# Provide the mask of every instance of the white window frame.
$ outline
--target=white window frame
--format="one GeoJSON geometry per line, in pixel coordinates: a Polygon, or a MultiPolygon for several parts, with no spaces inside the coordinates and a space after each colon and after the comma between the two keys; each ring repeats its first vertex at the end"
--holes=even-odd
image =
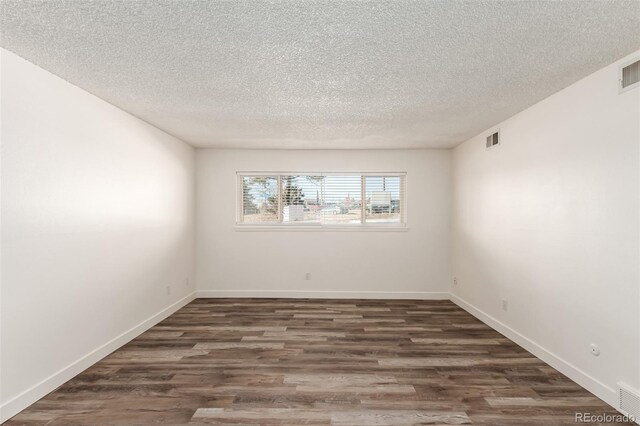
{"type": "Polygon", "coordinates": [[[240,231],[408,231],[407,220],[407,190],[407,172],[311,172],[307,171],[293,172],[269,171],[236,171],[236,217],[235,230],[240,231]],[[333,224],[329,225],[318,223],[283,223],[282,218],[281,193],[283,176],[360,176],[362,180],[361,185],[361,198],[362,218],[360,224],[333,224]],[[278,222],[257,224],[253,223],[243,223],[243,188],[242,181],[245,176],[259,176],[278,177],[278,222]],[[366,223],[366,194],[365,180],[366,176],[378,176],[401,177],[400,223],[366,223]]]}

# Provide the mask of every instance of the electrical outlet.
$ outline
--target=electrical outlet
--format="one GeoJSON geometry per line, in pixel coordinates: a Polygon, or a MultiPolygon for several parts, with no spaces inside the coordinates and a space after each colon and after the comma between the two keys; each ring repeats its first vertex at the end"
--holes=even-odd
{"type": "Polygon", "coordinates": [[[171,295],[171,287],[170,285],[166,287],[166,292],[167,296],[171,295]]]}
{"type": "Polygon", "coordinates": [[[456,286],[458,285],[457,278],[454,277],[453,280],[453,285],[456,286]]]}
{"type": "Polygon", "coordinates": [[[311,279],[311,275],[308,271],[305,275],[305,280],[309,280],[311,279]]]}
{"type": "Polygon", "coordinates": [[[503,311],[508,311],[508,301],[505,299],[503,299],[502,302],[502,307],[503,311]]]}

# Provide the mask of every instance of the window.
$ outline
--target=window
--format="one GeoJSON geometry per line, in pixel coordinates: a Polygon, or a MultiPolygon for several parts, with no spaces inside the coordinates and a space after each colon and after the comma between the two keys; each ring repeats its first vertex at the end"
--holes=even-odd
{"type": "Polygon", "coordinates": [[[404,226],[406,222],[405,199],[406,173],[369,173],[365,174],[343,173],[248,173],[238,173],[239,197],[237,225],[307,225],[339,227],[371,225],[404,226]]]}

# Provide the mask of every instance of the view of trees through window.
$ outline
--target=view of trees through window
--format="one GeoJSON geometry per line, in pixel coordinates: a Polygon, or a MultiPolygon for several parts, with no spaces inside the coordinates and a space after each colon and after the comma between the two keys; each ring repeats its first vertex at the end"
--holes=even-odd
{"type": "Polygon", "coordinates": [[[242,186],[242,201],[240,222],[246,224],[307,224],[338,225],[388,223],[403,224],[402,208],[404,200],[404,175],[330,175],[239,175],[242,186]]]}

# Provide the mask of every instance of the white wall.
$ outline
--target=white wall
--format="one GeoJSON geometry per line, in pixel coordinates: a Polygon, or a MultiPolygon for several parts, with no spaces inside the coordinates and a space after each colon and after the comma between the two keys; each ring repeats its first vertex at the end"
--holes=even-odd
{"type": "Polygon", "coordinates": [[[485,132],[457,147],[453,155],[453,274],[459,283],[451,289],[459,303],[478,314],[613,405],[618,380],[640,389],[640,346],[639,203],[640,89],[617,94],[618,66],[617,62],[595,73],[496,126],[501,131],[502,145],[487,151],[484,147],[485,132]],[[595,358],[588,348],[593,342],[600,347],[601,355],[595,358]],[[508,299],[508,311],[502,311],[501,299],[508,299]]]}
{"type": "Polygon", "coordinates": [[[3,419],[20,410],[138,333],[187,300],[194,289],[194,150],[180,141],[5,50],[2,50],[2,234],[1,379],[3,419]],[[171,296],[165,294],[168,285],[173,285],[171,296]]]}
{"type": "Polygon", "coordinates": [[[367,150],[281,151],[198,149],[196,154],[197,194],[197,276],[199,295],[208,296],[218,295],[340,297],[447,297],[449,276],[450,150],[403,150],[371,151],[367,150]],[[236,171],[382,172],[407,171],[408,227],[408,232],[337,231],[279,231],[249,232],[236,230],[236,171]],[[305,281],[305,272],[311,273],[311,280],[305,281]]]}

